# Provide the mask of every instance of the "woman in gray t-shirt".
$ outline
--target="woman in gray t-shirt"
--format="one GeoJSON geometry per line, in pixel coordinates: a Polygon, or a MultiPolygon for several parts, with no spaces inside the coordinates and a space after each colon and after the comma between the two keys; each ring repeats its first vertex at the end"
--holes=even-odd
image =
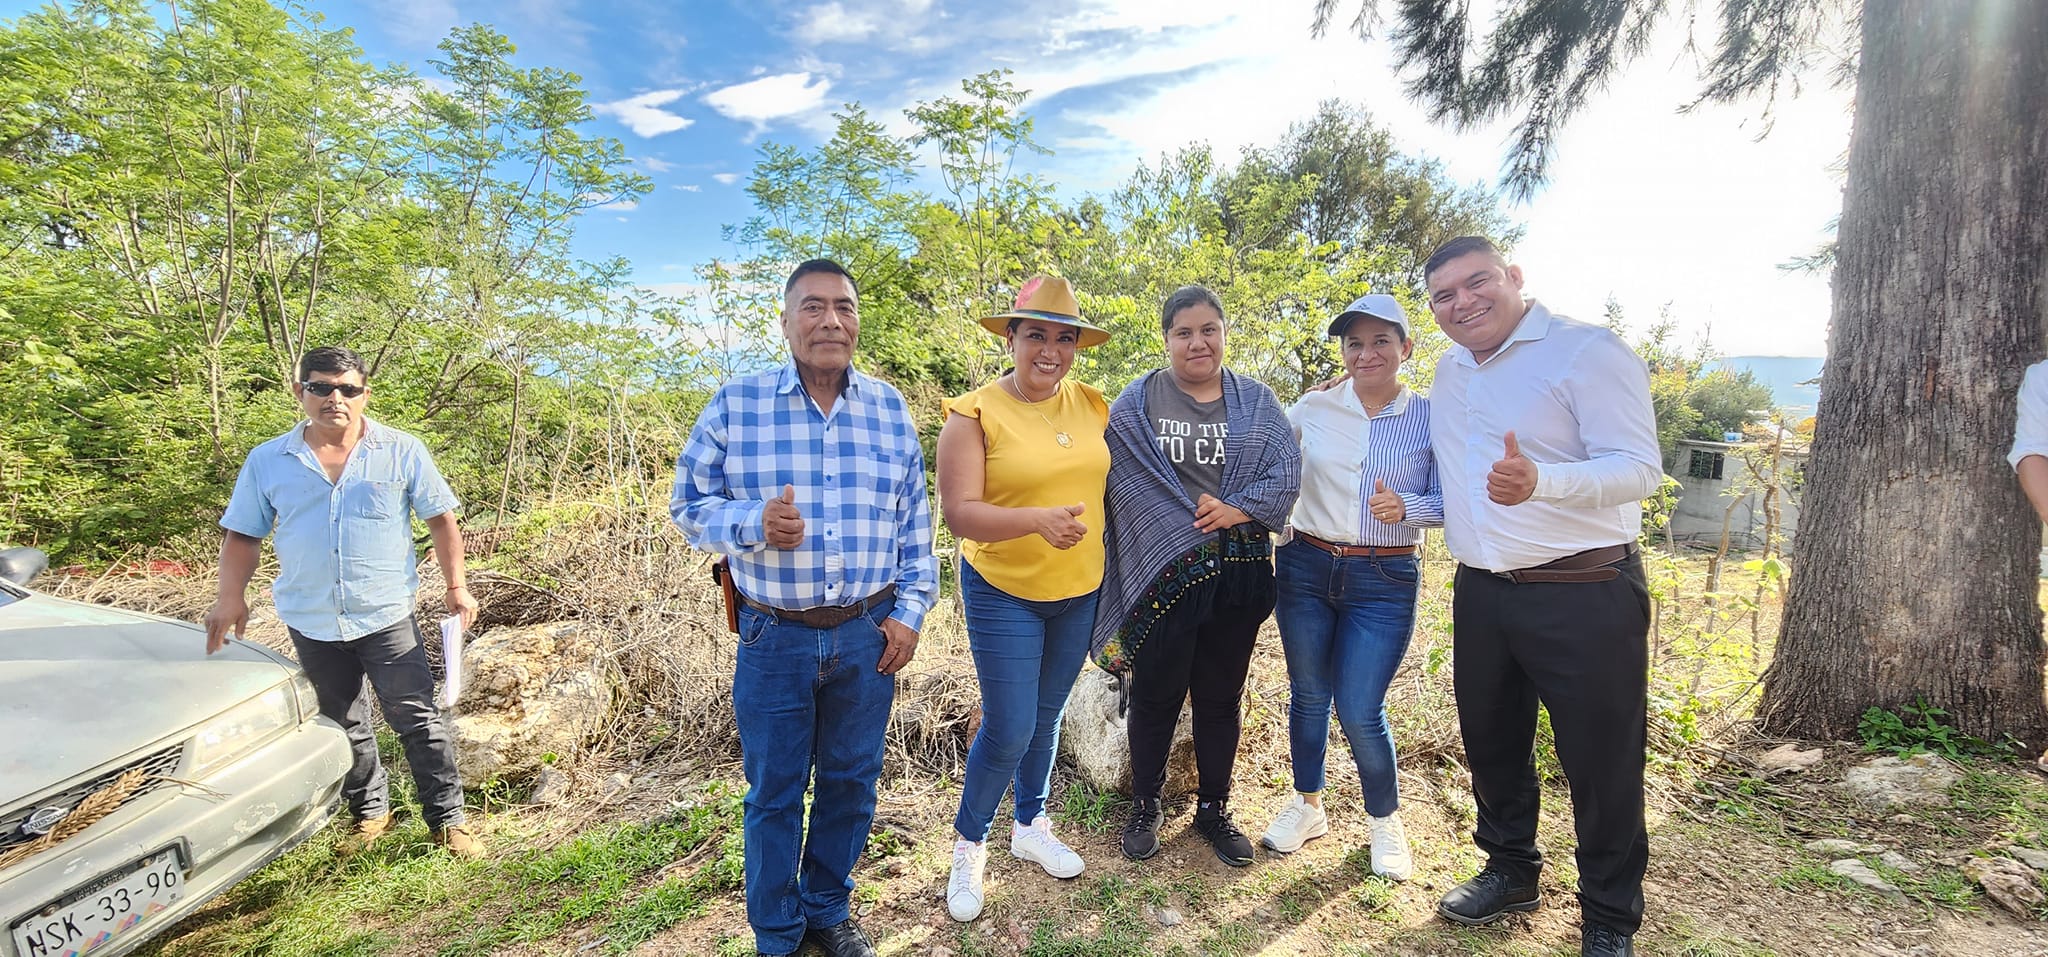
{"type": "Polygon", "coordinates": [[[1269,388],[1224,369],[1225,324],[1220,302],[1208,289],[1193,285],[1174,292],[1161,311],[1169,367],[1151,372],[1126,389],[1111,408],[1107,567],[1095,627],[1096,660],[1106,671],[1127,676],[1130,705],[1128,727],[1135,801],[1122,841],[1125,855],[1140,860],[1156,854],[1166,755],[1182,704],[1191,701],[1199,783],[1195,826],[1224,862],[1241,867],[1254,859],[1250,840],[1234,825],[1226,807],[1240,732],[1240,701],[1257,630],[1273,609],[1276,597],[1270,530],[1282,527],[1298,493],[1301,458],[1284,412],[1269,388]]]}

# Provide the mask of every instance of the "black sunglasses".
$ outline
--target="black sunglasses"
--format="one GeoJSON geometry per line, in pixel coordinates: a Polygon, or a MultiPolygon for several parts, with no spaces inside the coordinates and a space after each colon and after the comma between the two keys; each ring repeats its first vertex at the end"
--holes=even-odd
{"type": "Polygon", "coordinates": [[[360,396],[367,390],[367,386],[342,383],[307,381],[298,383],[305,389],[318,396],[325,397],[339,390],[344,397],[352,399],[360,396]]]}

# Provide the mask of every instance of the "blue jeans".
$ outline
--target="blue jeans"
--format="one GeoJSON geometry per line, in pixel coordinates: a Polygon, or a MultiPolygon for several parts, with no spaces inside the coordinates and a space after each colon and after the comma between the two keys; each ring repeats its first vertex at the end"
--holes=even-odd
{"type": "Polygon", "coordinates": [[[988,583],[972,566],[962,562],[961,584],[969,642],[982,698],[983,719],[970,751],[954,829],[966,840],[985,840],[1001,797],[1014,778],[1015,820],[1028,825],[1044,811],[1064,706],[1088,652],[1098,592],[1058,601],[1042,602],[1019,599],[988,583]]]}
{"type": "Polygon", "coordinates": [[[1376,817],[1394,813],[1399,807],[1395,749],[1387,724],[1384,697],[1411,639],[1420,567],[1415,557],[1338,558],[1298,540],[1280,548],[1276,554],[1278,597],[1276,611],[1290,682],[1289,730],[1295,789],[1310,794],[1323,790],[1331,704],[1354,754],[1368,812],[1376,817]]]}
{"type": "Polygon", "coordinates": [[[799,949],[805,929],[830,927],[848,919],[852,869],[867,844],[876,801],[875,784],[883,765],[886,729],[895,693],[895,679],[876,671],[885,644],[880,625],[894,606],[887,601],[835,628],[817,629],[779,621],[747,607],[740,610],[740,635],[732,698],[743,750],[743,769],[748,784],[743,819],[746,906],[759,952],[787,955],[799,949]],[[803,804],[808,785],[814,790],[806,836],[803,804]]]}

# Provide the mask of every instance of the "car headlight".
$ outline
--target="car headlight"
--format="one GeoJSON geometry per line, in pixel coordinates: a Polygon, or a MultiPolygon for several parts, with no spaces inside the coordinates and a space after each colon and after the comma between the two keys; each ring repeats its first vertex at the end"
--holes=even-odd
{"type": "Polygon", "coordinates": [[[192,777],[203,779],[207,774],[243,756],[282,732],[297,725],[295,696],[288,683],[281,683],[269,690],[230,709],[203,726],[194,739],[192,777]]]}
{"type": "Polygon", "coordinates": [[[302,670],[295,670],[292,675],[290,683],[296,699],[298,720],[302,723],[312,721],[320,715],[317,692],[308,675],[302,670]]]}

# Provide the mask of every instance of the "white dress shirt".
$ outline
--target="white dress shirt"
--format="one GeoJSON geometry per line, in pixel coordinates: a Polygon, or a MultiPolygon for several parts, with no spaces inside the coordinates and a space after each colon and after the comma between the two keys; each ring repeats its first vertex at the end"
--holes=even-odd
{"type": "Polygon", "coordinates": [[[2028,366],[2017,396],[2017,418],[2014,443],[2008,457],[2008,463],[2016,469],[2021,460],[2030,455],[2048,456],[2048,360],[2028,366]]]}
{"type": "Polygon", "coordinates": [[[1336,544],[1394,547],[1422,544],[1423,528],[1442,526],[1444,509],[1429,437],[1429,402],[1403,386],[1396,398],[1376,415],[1368,415],[1354,388],[1348,383],[1337,388],[1304,394],[1287,413],[1303,455],[1301,490],[1290,520],[1290,528],[1336,544]],[[1371,515],[1366,505],[1380,480],[1402,497],[1407,515],[1400,524],[1382,523],[1371,515]]]}
{"type": "Polygon", "coordinates": [[[1446,544],[1458,562],[1490,571],[1520,570],[1590,549],[1635,541],[1641,526],[1640,501],[1660,486],[1662,469],[1646,366],[1612,330],[1559,316],[1530,299],[1526,315],[1502,347],[1482,365],[1466,347],[1454,346],[1439,360],[1432,389],[1430,425],[1443,494],[1446,544]],[[1511,507],[1489,500],[1486,484],[1493,463],[1503,458],[1505,433],[1515,431],[1521,452],[1537,464],[1537,482],[1532,498],[1511,507]]]}

